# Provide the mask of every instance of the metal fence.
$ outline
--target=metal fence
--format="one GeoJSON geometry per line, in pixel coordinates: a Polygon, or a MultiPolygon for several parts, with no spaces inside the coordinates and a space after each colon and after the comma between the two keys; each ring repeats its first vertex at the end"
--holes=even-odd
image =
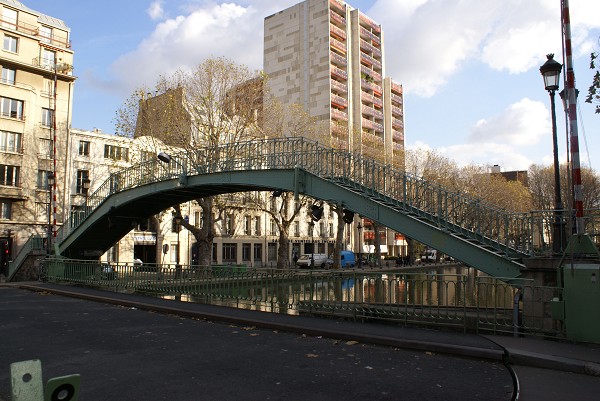
{"type": "Polygon", "coordinates": [[[444,327],[466,331],[564,337],[563,328],[559,321],[553,320],[550,313],[550,302],[561,295],[559,288],[538,286],[528,279],[509,285],[501,280],[481,275],[471,268],[468,274],[447,274],[440,268],[431,268],[423,272],[410,272],[395,270],[365,272],[361,270],[299,270],[249,269],[244,266],[213,266],[209,268],[193,268],[170,265],[158,265],[104,264],[97,262],[56,259],[46,259],[43,264],[44,279],[54,282],[98,287],[115,291],[138,293],[193,302],[224,305],[277,313],[302,314],[390,322],[395,324],[444,327]]]}

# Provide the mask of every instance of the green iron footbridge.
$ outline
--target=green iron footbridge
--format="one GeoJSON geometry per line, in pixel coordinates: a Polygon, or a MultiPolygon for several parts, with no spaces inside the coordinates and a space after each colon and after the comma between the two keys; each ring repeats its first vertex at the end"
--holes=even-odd
{"type": "Polygon", "coordinates": [[[196,198],[236,192],[282,190],[304,195],[326,202],[336,204],[436,249],[494,277],[515,278],[521,274],[524,259],[532,254],[533,225],[529,214],[512,213],[466,195],[449,191],[433,183],[365,157],[337,149],[333,149],[303,138],[280,138],[234,143],[173,155],[169,165],[157,160],[146,161],[112,174],[87,200],[57,232],[54,248],[60,255],[80,260],[93,252],[104,252],[131,230],[133,221],[140,221],[170,207],[196,198]]]}

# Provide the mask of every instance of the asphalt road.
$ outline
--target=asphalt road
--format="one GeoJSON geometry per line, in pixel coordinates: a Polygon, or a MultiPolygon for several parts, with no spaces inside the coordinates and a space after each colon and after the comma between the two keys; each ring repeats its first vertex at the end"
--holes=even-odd
{"type": "Polygon", "coordinates": [[[13,362],[40,358],[45,382],[50,378],[77,373],[81,375],[80,401],[126,400],[164,400],[175,401],[198,400],[380,400],[427,401],[510,400],[513,389],[512,378],[507,368],[501,363],[416,351],[405,350],[326,338],[193,319],[6,287],[0,287],[0,401],[11,401],[9,365],[13,362]]]}

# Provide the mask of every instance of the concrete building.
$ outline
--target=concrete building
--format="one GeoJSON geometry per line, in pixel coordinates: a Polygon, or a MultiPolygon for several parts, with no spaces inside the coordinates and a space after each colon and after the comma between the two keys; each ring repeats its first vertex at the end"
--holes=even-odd
{"type": "Polygon", "coordinates": [[[312,116],[317,118],[330,133],[332,146],[363,154],[391,164],[402,164],[402,153],[404,146],[403,93],[402,86],[385,76],[384,53],[384,36],[381,26],[360,11],[339,0],[307,0],[264,19],[264,70],[269,78],[270,93],[286,105],[299,104],[312,116]]]}
{"type": "Polygon", "coordinates": [[[48,227],[49,215],[54,229],[57,222],[62,222],[71,200],[64,196],[68,181],[68,148],[73,88],[76,77],[72,75],[73,65],[73,53],[70,40],[70,31],[63,21],[32,10],[15,0],[0,0],[0,30],[3,40],[3,47],[0,56],[2,75],[0,86],[0,240],[7,246],[10,254],[15,253],[30,235],[45,233],[48,227]],[[48,186],[48,173],[54,175],[54,185],[48,186]]]}
{"type": "MultiPolygon", "coordinates": [[[[384,34],[381,26],[359,10],[339,0],[307,0],[264,19],[264,70],[268,77],[269,93],[286,105],[299,104],[322,124],[323,132],[328,132],[331,146],[366,155],[384,163],[403,166],[404,132],[403,87],[385,74],[384,34]]],[[[382,253],[393,255],[405,255],[407,251],[406,242],[401,234],[386,230],[381,246],[382,253]]],[[[351,247],[356,252],[361,249],[363,253],[373,252],[373,237],[366,229],[361,238],[356,230],[351,247]]],[[[367,221],[362,221],[362,227],[370,227],[367,221]]]]}

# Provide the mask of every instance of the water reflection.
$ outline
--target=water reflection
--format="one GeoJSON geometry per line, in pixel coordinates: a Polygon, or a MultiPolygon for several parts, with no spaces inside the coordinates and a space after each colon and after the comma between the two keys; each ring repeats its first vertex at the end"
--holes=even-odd
{"type": "Polygon", "coordinates": [[[437,267],[424,270],[406,270],[383,273],[355,271],[351,272],[311,272],[304,274],[286,274],[261,277],[249,276],[240,277],[232,276],[228,279],[198,283],[179,294],[171,294],[163,297],[188,302],[205,303],[261,311],[292,314],[296,314],[301,310],[317,308],[321,311],[334,310],[379,309],[391,311],[409,308],[424,313],[435,308],[436,313],[449,308],[511,308],[516,289],[471,268],[458,266],[456,267],[437,267]]]}

